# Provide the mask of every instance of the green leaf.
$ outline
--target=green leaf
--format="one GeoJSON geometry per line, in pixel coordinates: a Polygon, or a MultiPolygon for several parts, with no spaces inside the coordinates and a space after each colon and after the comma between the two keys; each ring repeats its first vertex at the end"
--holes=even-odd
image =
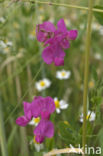
{"type": "Polygon", "coordinates": [[[64,122],[60,122],[59,125],[59,133],[62,140],[63,138],[64,143],[69,145],[70,144],[75,145],[75,142],[77,145],[77,140],[79,140],[78,137],[78,132],[77,132],[73,129],[69,123],[68,124],[64,122]]]}
{"type": "MultiPolygon", "coordinates": [[[[103,25],[103,12],[94,12],[94,15],[98,22],[102,25],[103,25]]],[[[103,10],[103,6],[96,6],[93,8],[98,9],[99,9],[103,10]]]]}

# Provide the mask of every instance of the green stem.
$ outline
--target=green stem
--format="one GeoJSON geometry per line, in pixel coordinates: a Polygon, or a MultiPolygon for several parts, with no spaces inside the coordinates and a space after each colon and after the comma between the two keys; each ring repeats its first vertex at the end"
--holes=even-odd
{"type": "MultiPolygon", "coordinates": [[[[23,0],[23,2],[26,2],[36,4],[36,3],[40,4],[44,4],[45,6],[45,4],[50,5],[60,6],[65,7],[78,9],[85,10],[87,10],[88,12],[89,8],[87,7],[79,6],[75,5],[65,4],[61,3],[57,3],[44,1],[44,2],[33,0],[31,0],[27,1],[29,0],[23,0]]],[[[102,9],[98,9],[92,8],[92,11],[97,12],[103,12],[103,10],[102,9]]]]}
{"type": "Polygon", "coordinates": [[[2,106],[1,101],[0,100],[0,144],[1,148],[2,156],[8,156],[7,147],[5,133],[3,119],[2,106]]]}
{"type": "Polygon", "coordinates": [[[95,0],[89,0],[89,8],[88,15],[87,30],[86,44],[85,59],[85,63],[84,78],[84,87],[83,102],[83,122],[84,120],[83,125],[83,133],[82,138],[83,144],[83,148],[85,151],[86,137],[86,123],[87,107],[87,101],[88,87],[88,83],[89,67],[89,60],[90,54],[91,38],[91,29],[92,19],[92,15],[93,1],[95,0]]]}

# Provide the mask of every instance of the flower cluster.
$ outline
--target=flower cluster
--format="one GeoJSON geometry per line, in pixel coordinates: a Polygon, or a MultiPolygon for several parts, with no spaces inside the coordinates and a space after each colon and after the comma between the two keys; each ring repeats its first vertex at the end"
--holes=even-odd
{"type": "Polygon", "coordinates": [[[42,57],[45,63],[50,64],[54,62],[55,66],[59,66],[64,65],[64,60],[65,54],[64,49],[68,49],[70,46],[70,42],[71,40],[75,40],[77,36],[77,30],[72,30],[68,31],[65,24],[63,19],[60,19],[57,24],[57,30],[55,27],[51,22],[47,21],[42,24],[37,25],[36,28],[36,33],[37,39],[39,42],[43,42],[45,47],[42,53],[42,57]]]}
{"type": "MultiPolygon", "coordinates": [[[[26,126],[27,124],[34,125],[35,125],[34,134],[35,141],[34,142],[38,143],[42,143],[46,137],[50,138],[53,137],[54,133],[54,127],[53,123],[48,119],[50,119],[50,115],[56,110],[57,114],[61,112],[61,109],[67,109],[68,105],[69,106],[64,100],[60,100],[60,101],[56,98],[54,98],[54,100],[50,97],[45,97],[37,96],[39,97],[35,97],[31,103],[25,102],[23,103],[24,109],[24,116],[18,117],[16,120],[16,124],[18,124],[20,126],[26,126]]],[[[36,33],[37,39],[39,42],[43,42],[43,43],[45,47],[42,53],[42,57],[45,63],[49,64],[53,63],[56,65],[54,66],[59,66],[64,65],[64,60],[65,54],[64,50],[69,48],[70,46],[70,41],[76,39],[78,33],[77,30],[67,30],[65,23],[63,19],[60,19],[57,24],[57,29],[51,22],[47,21],[42,24],[37,25],[36,28],[36,33]]],[[[35,86],[38,91],[41,91],[47,88],[51,85],[51,83],[47,78],[43,78],[45,79],[38,81],[35,85],[35,86]]],[[[56,78],[61,79],[69,79],[71,72],[69,71],[61,70],[63,71],[58,71],[56,74],[56,78]]]]}
{"type": "Polygon", "coordinates": [[[35,139],[37,143],[42,143],[44,141],[45,137],[51,138],[52,136],[53,138],[54,132],[54,127],[52,122],[50,120],[49,122],[50,116],[55,110],[55,105],[54,100],[50,97],[44,97],[46,98],[39,96],[37,97],[33,98],[35,99],[30,103],[26,102],[23,103],[24,109],[24,116],[18,117],[16,120],[16,124],[18,124],[20,126],[25,126],[30,123],[30,122],[33,118],[36,119],[40,118],[42,119],[38,121],[40,121],[36,127],[35,127],[34,131],[35,139]]]}

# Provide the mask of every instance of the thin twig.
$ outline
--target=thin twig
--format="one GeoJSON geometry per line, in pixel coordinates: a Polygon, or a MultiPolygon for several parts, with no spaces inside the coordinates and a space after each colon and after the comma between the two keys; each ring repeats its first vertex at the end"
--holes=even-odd
{"type": "MultiPolygon", "coordinates": [[[[53,6],[51,5],[64,7],[70,8],[74,8],[77,9],[84,10],[88,11],[90,9],[87,7],[81,6],[68,4],[64,3],[58,3],[45,1],[41,2],[43,1],[29,0],[30,1],[26,0],[12,0],[7,6],[7,8],[13,4],[19,2],[25,2],[34,4],[38,3],[36,4],[43,4],[46,5],[44,4],[49,5],[53,6]]],[[[91,10],[95,12],[99,12],[103,13],[103,10],[102,9],[98,9],[94,8],[91,10]]]]}
{"type": "MultiPolygon", "coordinates": [[[[43,4],[52,5],[65,7],[70,8],[74,8],[76,9],[87,10],[88,12],[89,8],[88,7],[80,6],[67,4],[60,3],[48,2],[44,1],[44,2],[33,0],[28,1],[24,0],[20,0],[23,2],[29,2],[33,4],[37,4],[35,3],[39,4],[43,4]]],[[[92,11],[97,12],[103,12],[103,10],[101,9],[99,9],[93,8],[92,11]]]]}
{"type": "Polygon", "coordinates": [[[50,152],[49,152],[43,155],[46,156],[50,156],[58,154],[62,154],[66,153],[70,154],[71,153],[83,154],[83,153],[82,149],[76,148],[67,148],[63,149],[55,149],[50,152]]]}

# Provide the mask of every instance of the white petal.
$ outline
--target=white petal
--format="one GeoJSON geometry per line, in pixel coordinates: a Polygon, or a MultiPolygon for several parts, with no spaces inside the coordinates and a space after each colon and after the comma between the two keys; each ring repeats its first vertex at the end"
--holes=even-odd
{"type": "Polygon", "coordinates": [[[64,104],[66,105],[61,105],[60,108],[63,109],[67,109],[68,108],[68,104],[64,104]]]}
{"type": "Polygon", "coordinates": [[[41,86],[39,82],[38,81],[35,85],[36,89],[39,91],[41,91],[45,89],[47,87],[45,86],[41,86]]]}
{"type": "Polygon", "coordinates": [[[56,111],[58,114],[61,112],[59,108],[57,108],[56,111]]]}
{"type": "Polygon", "coordinates": [[[83,123],[83,118],[80,118],[80,122],[83,123]]]}
{"type": "Polygon", "coordinates": [[[36,149],[37,152],[41,152],[39,151],[44,148],[44,145],[42,144],[37,144],[35,143],[34,145],[36,149]]]}
{"type": "Polygon", "coordinates": [[[9,41],[5,44],[7,44],[7,46],[12,46],[13,45],[11,41],[9,41]]]}
{"type": "Polygon", "coordinates": [[[97,115],[93,112],[92,111],[90,117],[89,121],[94,121],[96,116],[97,115]]]}
{"type": "Polygon", "coordinates": [[[48,79],[46,78],[42,80],[45,82],[47,88],[48,87],[51,85],[51,81],[48,79]]]}
{"type": "Polygon", "coordinates": [[[57,101],[59,99],[56,97],[55,96],[54,101],[57,101]]]}
{"type": "Polygon", "coordinates": [[[31,125],[35,125],[33,118],[28,124],[31,125]]]}

